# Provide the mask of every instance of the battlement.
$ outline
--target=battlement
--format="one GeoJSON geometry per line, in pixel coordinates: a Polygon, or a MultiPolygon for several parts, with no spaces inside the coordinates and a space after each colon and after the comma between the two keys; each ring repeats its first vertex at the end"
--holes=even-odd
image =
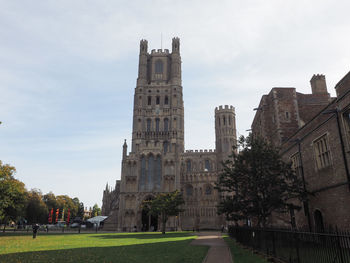
{"type": "Polygon", "coordinates": [[[320,80],[325,80],[325,75],[321,74],[314,74],[311,79],[310,82],[312,81],[322,79],[320,80]]]}
{"type": "Polygon", "coordinates": [[[155,50],[157,49],[152,49],[151,52],[152,55],[168,55],[169,53],[169,49],[163,49],[165,50],[161,49],[159,49],[155,50]]]}
{"type": "Polygon", "coordinates": [[[320,74],[314,74],[311,79],[310,82],[312,90],[312,94],[328,94],[327,89],[326,81],[325,76],[326,75],[320,74]]]}
{"type": "Polygon", "coordinates": [[[148,41],[144,39],[141,39],[140,44],[140,54],[147,54],[148,45],[148,41]]]}
{"type": "Polygon", "coordinates": [[[187,150],[184,152],[189,153],[212,153],[217,151],[214,149],[201,149],[199,150],[187,150]]]}
{"type": "Polygon", "coordinates": [[[215,108],[215,113],[224,112],[231,112],[235,113],[235,108],[231,105],[220,105],[220,106],[215,108]]]}

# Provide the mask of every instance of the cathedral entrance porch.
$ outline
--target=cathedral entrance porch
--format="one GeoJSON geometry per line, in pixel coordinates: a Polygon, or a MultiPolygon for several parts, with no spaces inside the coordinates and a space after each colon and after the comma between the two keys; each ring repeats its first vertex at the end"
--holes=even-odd
{"type": "Polygon", "coordinates": [[[141,231],[157,231],[158,227],[158,216],[155,216],[148,214],[148,210],[144,209],[142,211],[142,226],[141,231]]]}

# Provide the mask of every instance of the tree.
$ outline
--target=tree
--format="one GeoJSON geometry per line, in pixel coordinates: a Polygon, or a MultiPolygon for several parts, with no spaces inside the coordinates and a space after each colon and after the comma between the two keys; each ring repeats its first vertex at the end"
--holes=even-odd
{"type": "Polygon", "coordinates": [[[241,136],[238,143],[241,151],[238,154],[234,151],[230,159],[223,164],[224,169],[220,176],[216,187],[223,195],[218,207],[218,213],[226,215],[226,219],[236,221],[244,219],[255,219],[258,226],[265,226],[268,218],[273,212],[280,213],[284,213],[296,209],[300,209],[300,206],[296,205],[296,200],[302,201],[306,196],[301,178],[297,176],[289,164],[283,162],[277,149],[267,142],[260,138],[253,138],[251,135],[246,138],[241,136]]]}
{"type": "Polygon", "coordinates": [[[43,200],[47,207],[48,211],[51,211],[53,208],[54,212],[52,218],[52,222],[55,222],[56,220],[56,214],[55,212],[59,205],[56,199],[56,197],[51,191],[43,196],[43,200]]]}
{"type": "Polygon", "coordinates": [[[26,208],[26,219],[27,219],[29,223],[47,223],[49,210],[47,206],[43,200],[41,191],[37,189],[32,189],[28,194],[26,208]]]}
{"type": "Polygon", "coordinates": [[[79,204],[77,215],[78,218],[79,216],[82,220],[84,216],[84,204],[85,203],[81,202],[79,204]]]}
{"type": "MultiPolygon", "coordinates": [[[[43,196],[43,200],[47,206],[49,212],[52,208],[56,211],[58,208],[60,213],[58,220],[66,220],[66,219],[68,215],[68,208],[70,211],[70,218],[74,219],[77,216],[79,216],[79,212],[80,206],[83,203],[80,203],[78,198],[76,197],[72,199],[67,195],[61,195],[55,196],[51,191],[43,196]],[[62,217],[62,212],[64,216],[64,218],[62,218],[62,217]]],[[[54,217],[53,222],[55,222],[55,218],[54,217]]]]}
{"type": "Polygon", "coordinates": [[[101,215],[101,209],[97,206],[99,205],[95,204],[92,209],[91,217],[93,217],[101,215]]]}
{"type": "Polygon", "coordinates": [[[74,210],[71,210],[71,218],[73,219],[78,216],[79,212],[80,203],[79,198],[76,197],[72,199],[72,201],[74,204],[74,210]]]}
{"type": "Polygon", "coordinates": [[[19,216],[23,214],[24,207],[26,199],[26,190],[24,185],[25,184],[14,178],[14,175],[16,171],[15,167],[11,166],[8,164],[3,164],[0,160],[0,218],[5,224],[10,220],[16,220],[19,216]]]}
{"type": "Polygon", "coordinates": [[[149,200],[145,200],[142,204],[144,209],[148,210],[148,213],[154,216],[160,216],[162,227],[162,234],[165,234],[165,230],[167,219],[168,221],[169,216],[176,216],[183,211],[180,207],[184,202],[182,195],[177,189],[176,191],[168,193],[160,193],[156,195],[154,199],[149,200]]]}

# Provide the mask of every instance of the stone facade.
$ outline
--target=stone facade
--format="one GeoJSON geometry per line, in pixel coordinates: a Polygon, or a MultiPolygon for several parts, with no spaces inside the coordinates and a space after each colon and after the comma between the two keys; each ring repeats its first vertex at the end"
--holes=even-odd
{"type": "Polygon", "coordinates": [[[177,37],[172,39],[172,51],[159,49],[148,52],[148,44],[147,40],[141,40],[140,45],[139,65],[137,83],[134,96],[133,127],[132,133],[131,152],[127,153],[127,146],[125,141],[123,148],[123,154],[121,180],[117,182],[117,187],[113,190],[105,189],[103,196],[103,214],[110,216],[105,223],[105,227],[121,231],[144,230],[152,230],[157,229],[158,219],[147,215],[141,208],[141,203],[145,200],[153,198],[156,193],[173,191],[177,189],[182,192],[185,200],[184,211],[177,217],[170,218],[167,225],[167,229],[218,229],[224,223],[223,217],[217,215],[216,208],[219,201],[219,194],[214,188],[221,166],[221,162],[227,158],[236,142],[235,109],[231,106],[220,106],[215,109],[216,150],[184,150],[184,112],[181,71],[180,41],[177,37]]]}
{"type": "Polygon", "coordinates": [[[257,111],[252,124],[252,132],[268,140],[278,146],[284,142],[299,128],[303,126],[309,121],[323,108],[329,103],[331,99],[327,89],[324,75],[314,75],[310,82],[312,87],[312,94],[304,94],[297,92],[295,88],[273,88],[268,95],[263,95],[259,105],[255,110],[257,111]]]}
{"type": "MultiPolygon", "coordinates": [[[[349,229],[350,221],[350,184],[349,168],[350,138],[350,94],[350,72],[336,85],[337,98],[331,98],[327,92],[325,77],[321,75],[314,75],[311,80],[312,94],[302,94],[295,92],[295,88],[273,88],[269,95],[263,96],[252,125],[253,134],[262,136],[281,148],[281,153],[285,161],[291,161],[297,173],[304,180],[306,190],[310,192],[309,200],[301,205],[303,209],[295,212],[296,226],[305,226],[312,230],[320,230],[329,225],[345,229],[349,229]],[[286,117],[289,112],[289,118],[286,117]]],[[[274,224],[290,224],[291,216],[282,217],[275,217],[270,220],[274,224]]]]}

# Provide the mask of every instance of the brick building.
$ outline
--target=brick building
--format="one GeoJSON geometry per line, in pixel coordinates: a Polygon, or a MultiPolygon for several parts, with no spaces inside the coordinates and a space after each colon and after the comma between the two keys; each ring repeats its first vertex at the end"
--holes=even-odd
{"type": "MultiPolygon", "coordinates": [[[[350,72],[335,86],[337,97],[331,98],[328,93],[324,75],[314,75],[311,80],[312,94],[300,94],[293,88],[273,88],[269,94],[263,96],[260,103],[252,125],[252,133],[263,137],[281,148],[281,153],[285,161],[291,161],[298,175],[304,180],[306,190],[311,193],[308,202],[302,204],[303,209],[295,212],[296,226],[307,226],[313,230],[321,230],[326,226],[330,225],[348,229],[350,225],[350,178],[349,174],[350,132],[350,72]]],[[[290,224],[290,217],[276,217],[271,220],[276,224],[290,224]]]]}

